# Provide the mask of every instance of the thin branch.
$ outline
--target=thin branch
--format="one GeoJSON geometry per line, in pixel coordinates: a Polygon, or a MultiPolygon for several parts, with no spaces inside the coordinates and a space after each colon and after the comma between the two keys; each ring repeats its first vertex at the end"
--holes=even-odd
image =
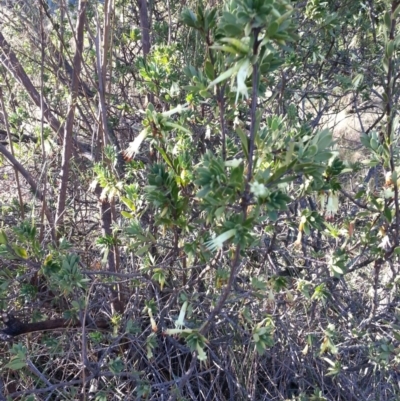
{"type": "MultiPolygon", "coordinates": [[[[4,146],[0,143],[0,151],[20,173],[25,179],[30,186],[34,194],[40,201],[44,203],[44,199],[43,195],[33,178],[29,173],[4,146]]],[[[45,208],[45,213],[50,225],[53,227],[53,220],[52,215],[46,205],[45,208]]]]}

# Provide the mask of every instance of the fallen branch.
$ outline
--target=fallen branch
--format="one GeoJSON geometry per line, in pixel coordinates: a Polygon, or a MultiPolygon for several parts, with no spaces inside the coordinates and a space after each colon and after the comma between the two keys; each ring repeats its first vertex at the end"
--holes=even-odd
{"type": "MultiPolygon", "coordinates": [[[[82,325],[80,321],[72,321],[69,319],[52,319],[39,322],[25,323],[16,318],[12,314],[4,313],[2,315],[3,322],[7,328],[0,330],[0,340],[4,341],[8,341],[17,336],[29,333],[60,329],[81,327],[82,325]]],[[[88,319],[87,320],[85,325],[93,324],[98,329],[108,329],[110,326],[106,320],[101,319],[94,322],[88,319]]]]}

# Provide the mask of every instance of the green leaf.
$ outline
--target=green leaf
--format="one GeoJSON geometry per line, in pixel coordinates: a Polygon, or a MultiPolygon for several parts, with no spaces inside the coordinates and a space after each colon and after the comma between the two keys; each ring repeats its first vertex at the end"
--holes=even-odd
{"type": "Polygon", "coordinates": [[[389,58],[391,58],[393,55],[395,44],[393,40],[389,40],[389,41],[386,45],[385,52],[386,50],[386,56],[389,58]]]}
{"type": "Polygon", "coordinates": [[[278,31],[279,25],[276,21],[273,21],[269,26],[267,30],[267,36],[272,38],[276,33],[278,31]]]}
{"type": "Polygon", "coordinates": [[[243,32],[240,26],[228,23],[224,25],[223,28],[227,36],[230,36],[235,37],[240,36],[243,32]]]}
{"type": "Polygon", "coordinates": [[[134,218],[134,215],[132,213],[125,211],[121,211],[121,215],[128,219],[130,219],[134,218]]]}
{"type": "Polygon", "coordinates": [[[399,341],[400,341],[400,332],[396,331],[393,331],[393,334],[396,340],[399,341]]]}
{"type": "Polygon", "coordinates": [[[166,279],[165,270],[162,268],[158,268],[154,270],[154,275],[153,273],[152,279],[159,282],[161,290],[162,291],[165,284],[166,279]]]}
{"type": "Polygon", "coordinates": [[[207,196],[207,195],[211,190],[209,186],[205,186],[204,188],[199,191],[196,195],[197,198],[203,198],[207,196]]]}
{"type": "Polygon", "coordinates": [[[364,76],[363,74],[357,74],[353,80],[352,79],[352,84],[355,89],[357,89],[361,84],[363,82],[364,76]]]}
{"type": "Polygon", "coordinates": [[[242,149],[247,160],[248,156],[248,148],[249,140],[247,136],[243,130],[239,127],[236,128],[236,133],[237,133],[241,141],[242,147],[242,149]]]}
{"type": "Polygon", "coordinates": [[[400,4],[399,4],[393,13],[393,19],[397,19],[398,16],[400,12],[400,4]]]}
{"type": "Polygon", "coordinates": [[[211,49],[224,51],[232,54],[235,55],[239,53],[240,55],[240,53],[237,49],[232,46],[220,45],[214,45],[209,47],[211,48],[211,49]]]}
{"type": "Polygon", "coordinates": [[[9,244],[8,243],[8,240],[6,235],[4,231],[5,230],[0,230],[0,244],[5,245],[9,244]]]}
{"type": "Polygon", "coordinates": [[[26,366],[26,361],[18,356],[14,357],[4,366],[12,370],[19,370],[26,366]]]}
{"type": "Polygon", "coordinates": [[[118,374],[122,372],[124,368],[124,364],[123,360],[119,357],[109,361],[108,365],[109,367],[111,372],[115,374],[118,374]]]}
{"type": "Polygon", "coordinates": [[[385,206],[384,213],[385,217],[390,224],[392,221],[392,212],[390,208],[386,207],[385,206]]]}
{"type": "Polygon", "coordinates": [[[362,133],[360,137],[360,140],[363,145],[364,146],[368,148],[370,148],[370,137],[367,135],[363,133],[362,133]]]}
{"type": "Polygon", "coordinates": [[[27,259],[28,257],[27,251],[25,249],[18,245],[13,245],[12,247],[17,256],[18,256],[24,259],[27,259]]]}
{"type": "Polygon", "coordinates": [[[224,38],[220,40],[227,43],[231,46],[236,50],[236,53],[246,55],[250,52],[251,48],[250,49],[250,44],[249,42],[245,43],[245,41],[234,38],[224,38]]]}
{"type": "Polygon", "coordinates": [[[371,137],[370,140],[369,147],[373,150],[374,150],[378,149],[379,145],[380,145],[377,139],[373,137],[371,137]]]}
{"type": "Polygon", "coordinates": [[[171,162],[171,160],[165,151],[160,147],[156,145],[153,146],[159,151],[159,152],[162,156],[164,160],[167,164],[167,165],[173,169],[174,167],[171,162]]]}
{"type": "Polygon", "coordinates": [[[261,280],[260,280],[256,277],[252,277],[251,282],[252,287],[256,289],[256,290],[260,290],[264,291],[267,289],[267,285],[265,281],[261,280]]]}
{"type": "Polygon", "coordinates": [[[225,206],[220,206],[222,207],[217,208],[214,214],[216,218],[220,218],[223,214],[226,208],[225,206]]]}
{"type": "Polygon", "coordinates": [[[388,73],[389,69],[389,60],[386,56],[384,57],[382,62],[383,66],[385,72],[388,73]]]}
{"type": "Polygon", "coordinates": [[[191,131],[188,129],[179,124],[170,122],[166,122],[164,125],[168,128],[171,128],[179,130],[184,132],[188,134],[191,134],[191,131]]]}
{"type": "Polygon", "coordinates": [[[332,157],[332,152],[328,151],[323,151],[325,152],[320,152],[314,156],[314,162],[318,163],[322,162],[327,161],[332,157]]]}
{"type": "Polygon", "coordinates": [[[295,165],[296,161],[297,160],[294,160],[287,165],[285,165],[275,170],[275,171],[268,181],[268,183],[271,183],[276,181],[279,179],[286,173],[295,165]]]}
{"type": "Polygon", "coordinates": [[[324,129],[326,130],[321,131],[318,136],[318,150],[321,151],[325,150],[332,145],[332,134],[329,129],[324,129]]]}
{"type": "Polygon", "coordinates": [[[128,198],[124,197],[121,197],[122,202],[132,211],[135,211],[136,210],[136,206],[133,201],[128,198]]]}
{"type": "Polygon", "coordinates": [[[338,274],[342,275],[344,274],[344,270],[340,267],[337,265],[334,264],[332,265],[331,266],[332,271],[338,274]]]}
{"type": "Polygon", "coordinates": [[[384,22],[385,26],[389,32],[391,28],[391,18],[390,13],[388,10],[386,13],[385,11],[384,18],[384,22]]]}
{"type": "Polygon", "coordinates": [[[314,144],[308,147],[305,153],[306,156],[308,157],[312,157],[316,155],[318,151],[318,146],[314,144]]]}
{"type": "Polygon", "coordinates": [[[200,86],[187,85],[183,87],[187,92],[189,92],[198,93],[201,89],[202,91],[203,86],[202,85],[200,86]]]}
{"type": "Polygon", "coordinates": [[[215,76],[214,67],[210,61],[208,59],[205,64],[205,72],[207,77],[211,80],[215,79],[215,76]]]}
{"type": "Polygon", "coordinates": [[[235,65],[224,72],[222,74],[209,84],[208,88],[211,88],[217,84],[229,78],[239,70],[240,64],[236,63],[235,65]]]}
{"type": "Polygon", "coordinates": [[[181,19],[184,23],[190,27],[194,28],[198,28],[197,25],[197,18],[193,11],[189,9],[184,9],[181,15],[181,19]]]}
{"type": "Polygon", "coordinates": [[[147,244],[149,245],[146,245],[142,247],[137,250],[136,250],[135,254],[138,256],[139,256],[143,255],[147,253],[151,246],[151,244],[147,244]]]}

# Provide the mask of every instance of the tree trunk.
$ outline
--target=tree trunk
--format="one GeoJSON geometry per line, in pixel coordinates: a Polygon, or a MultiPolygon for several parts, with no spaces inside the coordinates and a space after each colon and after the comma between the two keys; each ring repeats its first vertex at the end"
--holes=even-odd
{"type": "Polygon", "coordinates": [[[149,54],[151,46],[150,35],[150,25],[148,13],[147,0],[138,0],[139,9],[140,13],[139,12],[141,30],[142,36],[142,47],[144,58],[149,54]]]}

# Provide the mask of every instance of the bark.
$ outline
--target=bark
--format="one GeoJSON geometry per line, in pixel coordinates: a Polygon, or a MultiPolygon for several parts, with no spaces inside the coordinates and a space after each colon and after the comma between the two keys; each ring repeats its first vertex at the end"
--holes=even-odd
{"type": "MultiPolygon", "coordinates": [[[[6,341],[11,339],[16,336],[34,332],[38,332],[50,330],[80,327],[83,325],[80,321],[73,321],[66,319],[53,319],[39,322],[25,323],[16,318],[11,314],[3,313],[2,319],[6,327],[0,331],[0,340],[6,341]]],[[[110,323],[102,319],[95,322],[93,322],[95,327],[106,329],[110,327],[110,323]]],[[[85,326],[92,322],[87,319],[85,326]]]]}
{"type": "MultiPolygon", "coordinates": [[[[4,122],[6,129],[8,140],[8,142],[12,156],[14,156],[14,151],[11,133],[9,123],[7,110],[5,106],[3,94],[1,86],[0,87],[0,103],[3,115],[4,122]]],[[[19,198],[21,218],[24,219],[24,207],[21,190],[18,171],[16,167],[14,166],[15,177],[17,186],[18,198],[19,198]]]]}
{"type": "MultiPolygon", "coordinates": [[[[102,146],[111,143],[116,150],[117,154],[117,172],[120,177],[123,175],[125,166],[119,143],[114,133],[113,129],[108,126],[107,110],[106,103],[106,76],[108,60],[108,54],[113,52],[109,51],[111,47],[112,33],[112,26],[113,4],[111,0],[105,1],[105,10],[103,28],[102,49],[100,49],[100,42],[101,32],[100,27],[98,24],[96,43],[97,68],[99,77],[98,93],[99,95],[99,114],[103,135],[102,146]]],[[[109,71],[109,75],[111,76],[111,71],[109,71]]]]}
{"type": "MultiPolygon", "coordinates": [[[[147,57],[150,52],[151,47],[150,32],[150,22],[148,9],[147,4],[147,0],[138,0],[139,10],[139,15],[140,23],[142,38],[142,49],[145,62],[147,57]]],[[[149,93],[147,97],[147,103],[151,103],[154,104],[154,93],[149,93]]]]}
{"type": "MultiPolygon", "coordinates": [[[[0,30],[0,47],[4,52],[3,54],[0,50],[0,61],[6,68],[14,78],[17,81],[24,87],[36,106],[41,109],[41,96],[34,86],[16,57],[15,53],[13,53],[8,43],[4,38],[0,30]],[[5,54],[7,54],[11,57],[6,57],[5,54]]],[[[63,139],[62,134],[63,129],[62,125],[52,113],[46,102],[43,100],[43,116],[55,133],[59,136],[61,140],[63,139]]],[[[82,155],[89,160],[93,161],[93,157],[90,154],[90,149],[87,149],[87,145],[74,139],[74,144],[82,155]]],[[[37,138],[27,134],[23,134],[19,137],[13,133],[12,136],[23,142],[37,142],[37,138]]],[[[3,136],[7,137],[7,131],[0,129],[0,137],[3,136]]],[[[5,144],[9,142],[0,141],[0,143],[5,144]]]]}
{"type": "Polygon", "coordinates": [[[149,54],[151,46],[150,35],[150,25],[148,13],[147,0],[138,0],[139,10],[139,14],[141,30],[142,38],[142,47],[144,58],[149,54]]]}
{"type": "Polygon", "coordinates": [[[77,99],[79,95],[79,89],[80,75],[82,64],[82,57],[84,34],[84,26],[87,4],[86,0],[80,0],[78,10],[78,16],[76,30],[76,49],[73,61],[73,69],[74,67],[71,86],[71,98],[65,125],[64,127],[63,144],[60,186],[57,206],[56,225],[62,223],[65,211],[66,195],[68,184],[68,180],[70,161],[72,155],[73,145],[72,131],[75,117],[75,110],[77,99]]]}
{"type": "MultiPolygon", "coordinates": [[[[117,162],[116,169],[120,178],[124,172],[124,162],[118,141],[112,129],[108,127],[107,109],[106,102],[106,84],[107,68],[109,57],[112,40],[112,16],[114,12],[112,0],[106,0],[104,4],[103,36],[101,41],[101,32],[99,20],[97,27],[97,36],[94,40],[96,47],[96,66],[99,78],[98,82],[99,106],[99,113],[98,148],[103,149],[106,144],[111,143],[117,151],[117,162]]],[[[112,228],[113,216],[112,210],[113,206],[112,202],[104,201],[100,201],[101,228],[103,236],[113,236],[112,228]]],[[[109,251],[107,258],[107,269],[115,273],[118,269],[119,249],[115,244],[109,251]]],[[[118,291],[111,290],[111,302],[114,306],[117,302],[120,298],[120,291],[118,287],[118,291]]],[[[99,199],[102,191],[99,186],[95,189],[99,199]]],[[[122,313],[122,309],[115,308],[118,312],[122,313]]],[[[111,75],[111,67],[108,75],[111,75]]]]}

